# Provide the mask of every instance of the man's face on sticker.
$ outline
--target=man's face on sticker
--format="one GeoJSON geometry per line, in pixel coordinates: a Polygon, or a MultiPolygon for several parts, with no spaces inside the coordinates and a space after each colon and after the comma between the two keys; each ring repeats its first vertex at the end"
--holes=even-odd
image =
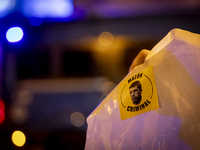
{"type": "Polygon", "coordinates": [[[137,87],[139,86],[136,86],[132,87],[129,89],[131,98],[133,103],[133,104],[137,105],[140,104],[141,100],[141,90],[137,87]]]}

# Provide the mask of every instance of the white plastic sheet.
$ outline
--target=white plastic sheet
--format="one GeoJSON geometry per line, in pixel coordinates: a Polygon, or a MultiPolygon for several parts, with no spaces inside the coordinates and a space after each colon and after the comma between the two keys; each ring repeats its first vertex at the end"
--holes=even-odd
{"type": "Polygon", "coordinates": [[[123,80],[127,80],[131,76],[141,71],[150,66],[153,66],[154,75],[157,91],[159,104],[159,108],[124,120],[121,120],[119,106],[120,83],[116,87],[90,115],[87,119],[88,127],[85,149],[88,150],[141,150],[181,150],[200,149],[200,35],[179,29],[173,29],[153,48],[146,59],[145,63],[132,70],[123,80]]]}

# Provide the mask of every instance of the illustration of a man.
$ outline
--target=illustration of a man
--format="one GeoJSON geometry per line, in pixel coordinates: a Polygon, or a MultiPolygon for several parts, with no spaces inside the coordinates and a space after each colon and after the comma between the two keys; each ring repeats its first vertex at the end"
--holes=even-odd
{"type": "Polygon", "coordinates": [[[133,82],[129,88],[131,98],[134,105],[137,105],[141,103],[142,95],[141,97],[142,89],[140,81],[136,81],[134,82],[133,82]]]}

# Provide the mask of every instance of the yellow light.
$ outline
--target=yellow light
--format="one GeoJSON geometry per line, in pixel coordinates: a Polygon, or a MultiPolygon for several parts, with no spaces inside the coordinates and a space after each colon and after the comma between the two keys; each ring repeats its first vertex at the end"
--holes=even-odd
{"type": "Polygon", "coordinates": [[[22,132],[18,130],[17,130],[13,132],[12,137],[12,141],[16,146],[21,147],[25,144],[26,140],[26,138],[23,132],[22,132]]]}
{"type": "Polygon", "coordinates": [[[113,43],[114,39],[113,35],[109,32],[103,32],[99,37],[99,43],[104,46],[109,46],[113,43]]]}

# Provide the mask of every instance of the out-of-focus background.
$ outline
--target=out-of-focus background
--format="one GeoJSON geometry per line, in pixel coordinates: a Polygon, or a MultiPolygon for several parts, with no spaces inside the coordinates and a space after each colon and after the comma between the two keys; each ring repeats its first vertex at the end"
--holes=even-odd
{"type": "Polygon", "coordinates": [[[179,28],[200,34],[200,0],[0,0],[0,150],[36,150],[61,149],[80,150],[84,149],[86,137],[87,124],[86,119],[89,115],[115,86],[125,77],[132,61],[141,49],[152,49],[172,28],[179,28]]]}

